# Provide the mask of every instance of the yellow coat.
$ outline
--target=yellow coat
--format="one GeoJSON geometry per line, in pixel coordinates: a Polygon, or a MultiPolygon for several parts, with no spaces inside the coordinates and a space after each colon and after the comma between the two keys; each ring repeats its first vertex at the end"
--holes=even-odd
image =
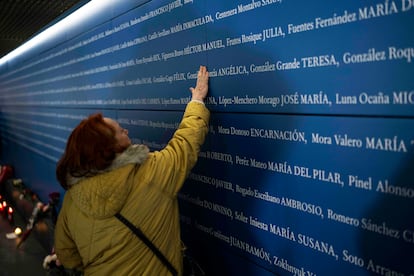
{"type": "Polygon", "coordinates": [[[75,180],[75,184],[66,192],[55,229],[55,250],[60,261],[67,268],[76,268],[84,270],[84,275],[134,275],[171,275],[167,269],[146,245],[133,234],[127,227],[113,216],[117,211],[142,230],[175,267],[180,275],[182,274],[182,251],[177,194],[191,169],[197,161],[198,153],[208,131],[209,111],[202,103],[191,102],[187,105],[183,118],[177,131],[163,150],[149,153],[146,147],[139,145],[132,146],[118,157],[113,167],[92,177],[75,180]]]}

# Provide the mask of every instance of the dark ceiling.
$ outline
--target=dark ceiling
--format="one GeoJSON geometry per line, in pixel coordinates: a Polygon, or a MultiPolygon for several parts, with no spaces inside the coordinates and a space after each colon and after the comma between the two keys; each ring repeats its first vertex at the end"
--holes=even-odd
{"type": "Polygon", "coordinates": [[[83,0],[0,0],[0,58],[4,56],[22,44],[35,34],[57,18],[66,11],[79,4],[87,2],[83,0]]]}

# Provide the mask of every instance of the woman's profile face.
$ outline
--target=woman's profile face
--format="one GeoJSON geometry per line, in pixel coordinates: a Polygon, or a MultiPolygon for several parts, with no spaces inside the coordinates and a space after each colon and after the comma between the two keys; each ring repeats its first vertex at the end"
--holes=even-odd
{"type": "Polygon", "coordinates": [[[105,117],[104,119],[105,123],[111,126],[115,131],[115,139],[117,140],[118,144],[122,149],[126,149],[127,147],[131,145],[131,141],[128,135],[128,130],[121,127],[115,120],[105,117]]]}

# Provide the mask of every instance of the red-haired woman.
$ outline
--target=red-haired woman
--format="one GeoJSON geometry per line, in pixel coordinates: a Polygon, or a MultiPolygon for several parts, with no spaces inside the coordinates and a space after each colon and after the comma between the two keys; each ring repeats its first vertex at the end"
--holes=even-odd
{"type": "Polygon", "coordinates": [[[65,152],[57,166],[57,179],[67,191],[64,198],[56,226],[55,237],[55,248],[59,261],[67,268],[81,271],[86,275],[171,275],[168,269],[156,255],[121,222],[114,215],[119,213],[142,231],[164,255],[181,276],[182,272],[182,247],[180,236],[179,215],[177,194],[189,172],[196,162],[200,148],[208,131],[209,112],[203,102],[208,92],[208,72],[205,66],[200,66],[195,88],[190,88],[192,99],[188,104],[179,127],[166,147],[162,151],[150,152],[145,145],[131,145],[127,130],[123,129],[117,122],[98,113],[91,116],[81,122],[73,131],[68,140],[65,152]]]}

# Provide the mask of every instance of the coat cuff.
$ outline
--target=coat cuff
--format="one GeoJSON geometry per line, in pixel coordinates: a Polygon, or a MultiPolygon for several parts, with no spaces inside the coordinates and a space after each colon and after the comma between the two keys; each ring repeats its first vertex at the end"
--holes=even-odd
{"type": "Polygon", "coordinates": [[[197,101],[190,101],[187,105],[185,110],[184,117],[189,116],[197,116],[201,118],[205,123],[207,125],[208,125],[210,116],[210,113],[204,103],[200,103],[197,101]]]}

